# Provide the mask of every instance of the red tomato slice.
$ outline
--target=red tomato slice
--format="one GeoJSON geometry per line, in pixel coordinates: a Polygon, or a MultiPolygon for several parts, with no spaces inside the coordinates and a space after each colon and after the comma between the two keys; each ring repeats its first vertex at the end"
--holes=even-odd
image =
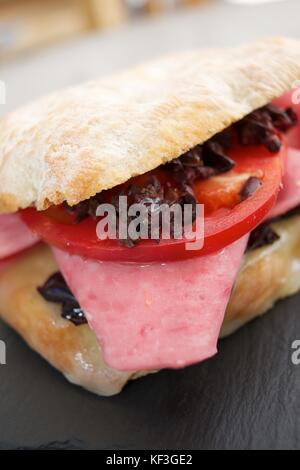
{"type": "Polygon", "coordinates": [[[297,114],[299,119],[298,125],[289,131],[286,136],[286,141],[289,146],[300,150],[300,81],[299,86],[287,92],[279,98],[273,101],[275,105],[281,108],[286,108],[293,107],[297,114]]]}
{"type": "Polygon", "coordinates": [[[53,208],[47,211],[39,212],[31,208],[21,212],[23,219],[32,230],[48,243],[72,253],[101,260],[110,260],[126,262],[146,262],[176,260],[194,256],[204,255],[219,250],[250,232],[254,228],[264,219],[276,201],[282,178],[283,166],[287,148],[284,144],[278,154],[270,154],[264,147],[241,147],[237,145],[229,153],[230,157],[237,162],[235,168],[229,172],[205,181],[197,181],[194,190],[199,202],[205,204],[205,217],[204,226],[205,238],[204,247],[197,251],[186,251],[185,246],[186,240],[162,240],[158,243],[151,240],[142,240],[133,248],[123,247],[118,240],[110,240],[100,241],[96,234],[96,221],[90,218],[86,219],[76,225],[70,223],[63,208],[53,208]],[[241,202],[238,195],[242,185],[249,177],[255,175],[260,177],[262,184],[253,195],[241,202]]]}

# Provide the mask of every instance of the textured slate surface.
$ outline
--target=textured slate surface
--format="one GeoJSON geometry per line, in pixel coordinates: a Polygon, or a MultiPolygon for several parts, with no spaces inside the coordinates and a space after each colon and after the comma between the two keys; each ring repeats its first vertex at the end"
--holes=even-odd
{"type": "MultiPolygon", "coordinates": [[[[177,449],[203,449],[300,448],[300,368],[291,364],[291,343],[300,337],[300,295],[280,302],[270,314],[248,325],[231,337],[219,343],[220,354],[205,363],[179,371],[165,371],[130,384],[121,395],[113,398],[99,398],[67,383],[62,376],[49,366],[33,352],[9,329],[0,323],[0,338],[7,343],[7,365],[0,367],[0,448],[83,448],[134,449],[138,448],[177,449]]],[[[190,13],[136,26],[130,29],[100,37],[96,35],[20,59],[16,62],[0,66],[0,78],[6,82],[9,102],[0,111],[4,111],[52,89],[106,72],[167,50],[205,44],[221,45],[251,38],[255,35],[282,33],[294,36],[299,35],[300,3],[296,0],[250,9],[218,5],[199,14],[190,13]]]]}
{"type": "Polygon", "coordinates": [[[121,395],[111,398],[99,398],[66,383],[62,376],[49,366],[26,346],[14,333],[5,327],[1,327],[0,336],[7,341],[8,365],[0,367],[0,447],[62,446],[80,448],[134,449],[138,448],[177,449],[212,449],[287,448],[292,449],[300,447],[300,366],[293,366],[290,360],[292,340],[300,337],[300,295],[279,303],[272,313],[250,324],[231,337],[220,342],[220,354],[205,363],[179,371],[166,371],[131,383],[121,395]]]}

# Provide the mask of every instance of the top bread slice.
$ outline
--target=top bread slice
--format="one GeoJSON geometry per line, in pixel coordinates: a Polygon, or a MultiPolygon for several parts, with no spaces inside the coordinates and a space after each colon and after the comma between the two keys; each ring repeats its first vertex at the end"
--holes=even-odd
{"type": "Polygon", "coordinates": [[[172,55],[119,74],[60,91],[10,114],[0,122],[0,213],[16,211],[34,205],[39,211],[66,201],[72,205],[126,181],[133,176],[144,173],[175,158],[196,145],[201,143],[254,110],[266,104],[291,87],[300,76],[300,41],[282,38],[271,38],[238,47],[225,49],[198,50],[172,55]]]}

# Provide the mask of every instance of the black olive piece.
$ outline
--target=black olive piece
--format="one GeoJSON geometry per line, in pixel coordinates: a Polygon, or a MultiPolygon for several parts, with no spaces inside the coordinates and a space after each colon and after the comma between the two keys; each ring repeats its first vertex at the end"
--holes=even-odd
{"type": "Polygon", "coordinates": [[[274,105],[270,104],[264,108],[270,115],[272,120],[273,126],[277,129],[283,132],[286,132],[294,126],[298,121],[298,117],[295,111],[291,108],[286,108],[285,110],[281,109],[274,105]]]}
{"type": "Polygon", "coordinates": [[[202,160],[203,147],[199,145],[185,154],[180,157],[180,160],[183,165],[183,166],[188,167],[196,168],[200,166],[203,166],[203,158],[202,160]]]}
{"type": "Polygon", "coordinates": [[[229,171],[234,168],[235,162],[230,158],[224,154],[222,146],[216,142],[210,141],[205,144],[205,149],[203,155],[204,164],[208,166],[213,168],[218,174],[223,173],[229,171]]]}
{"type": "Polygon", "coordinates": [[[50,276],[43,286],[37,288],[38,291],[43,298],[48,301],[56,303],[61,304],[62,308],[62,317],[71,321],[77,326],[82,324],[87,323],[84,313],[76,299],[70,290],[63,277],[61,273],[58,272],[50,276]]]}
{"type": "Polygon", "coordinates": [[[183,209],[184,205],[186,205],[188,204],[192,206],[192,220],[189,221],[189,224],[191,224],[195,221],[196,217],[196,212],[197,202],[195,196],[189,192],[188,192],[184,194],[177,200],[178,205],[179,204],[183,209]]]}
{"type": "Polygon", "coordinates": [[[254,176],[252,176],[247,179],[240,192],[241,201],[242,200],[246,200],[247,199],[255,193],[258,188],[262,185],[262,183],[260,179],[254,176]]]}
{"type": "Polygon", "coordinates": [[[214,176],[219,173],[217,170],[209,166],[202,166],[195,169],[195,179],[199,179],[204,180],[211,178],[213,176],[214,176]]]}
{"type": "Polygon", "coordinates": [[[289,117],[292,124],[292,126],[290,127],[296,126],[299,120],[299,119],[297,114],[295,110],[291,107],[290,108],[286,108],[285,112],[289,117]]]}
{"type": "Polygon", "coordinates": [[[68,288],[62,275],[58,272],[51,276],[42,287],[38,287],[39,293],[47,300],[52,302],[59,303],[65,302],[74,299],[73,295],[68,288]]]}
{"type": "Polygon", "coordinates": [[[87,321],[84,313],[82,309],[78,306],[72,303],[64,303],[62,307],[62,317],[67,320],[72,322],[75,326],[79,326],[87,323],[87,321]]]}
{"type": "Polygon", "coordinates": [[[243,145],[263,145],[272,153],[276,153],[280,150],[282,143],[278,132],[286,132],[298,123],[298,117],[296,113],[291,107],[284,110],[279,108],[272,104],[270,104],[251,113],[234,125],[236,126],[239,142],[243,145]]]}
{"type": "Polygon", "coordinates": [[[264,246],[273,244],[274,243],[280,238],[278,234],[273,230],[269,223],[263,223],[251,232],[250,237],[248,243],[247,250],[252,250],[260,248],[264,246]]]}
{"type": "Polygon", "coordinates": [[[231,148],[233,140],[233,132],[232,127],[230,127],[213,136],[211,140],[220,144],[223,148],[223,149],[228,150],[231,148]]]}

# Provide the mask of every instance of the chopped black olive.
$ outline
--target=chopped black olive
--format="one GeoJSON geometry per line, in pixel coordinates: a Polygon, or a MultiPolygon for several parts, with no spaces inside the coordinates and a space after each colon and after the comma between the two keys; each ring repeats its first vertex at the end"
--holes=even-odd
{"type": "Polygon", "coordinates": [[[180,158],[180,163],[183,165],[181,166],[196,168],[200,166],[203,166],[202,152],[202,148],[203,147],[199,146],[194,149],[191,150],[185,154],[181,157],[180,158]]]}
{"type": "Polygon", "coordinates": [[[258,188],[262,185],[262,183],[260,179],[254,176],[252,176],[248,178],[241,190],[240,193],[241,200],[245,200],[247,199],[255,193],[258,188]]]}
{"type": "Polygon", "coordinates": [[[88,217],[96,218],[96,212],[99,205],[104,202],[103,200],[102,193],[100,193],[87,200],[80,202],[76,206],[72,207],[65,203],[64,205],[67,212],[71,214],[75,214],[74,225],[79,223],[88,217]]]}
{"type": "Polygon", "coordinates": [[[293,108],[287,108],[285,111],[271,104],[264,108],[267,109],[272,119],[273,126],[277,129],[283,132],[286,132],[298,123],[298,118],[296,113],[293,108]]]}
{"type": "Polygon", "coordinates": [[[247,248],[248,250],[252,250],[257,249],[264,246],[273,244],[275,242],[280,238],[278,234],[274,231],[270,224],[271,223],[263,223],[251,232],[247,248]]]}
{"type": "Polygon", "coordinates": [[[75,326],[79,326],[87,323],[87,321],[85,315],[83,311],[80,307],[74,307],[74,304],[63,304],[62,313],[62,317],[67,320],[72,322],[75,326]]]}
{"type": "Polygon", "coordinates": [[[285,213],[280,216],[276,217],[277,218],[272,219],[272,221],[276,221],[284,219],[295,216],[299,216],[300,214],[300,206],[298,206],[285,213]]]}
{"type": "Polygon", "coordinates": [[[243,145],[263,145],[271,152],[275,153],[279,151],[281,147],[281,139],[277,131],[286,132],[296,124],[298,120],[296,113],[291,107],[283,110],[271,104],[259,109],[251,113],[234,125],[237,131],[239,142],[243,145]]]}
{"type": "Polygon", "coordinates": [[[272,244],[277,241],[280,237],[271,226],[275,222],[287,219],[291,217],[300,215],[300,206],[298,206],[281,215],[271,219],[267,222],[260,225],[255,229],[251,232],[249,240],[247,249],[250,250],[262,247],[263,246],[272,244]]]}
{"type": "MultiPolygon", "coordinates": [[[[214,136],[202,145],[198,145],[162,167],[175,183],[176,187],[168,183],[162,184],[157,177],[153,175],[143,184],[133,184],[123,190],[112,198],[118,215],[119,205],[119,195],[128,196],[128,205],[141,202],[148,210],[147,217],[142,221],[143,227],[148,225],[150,231],[152,213],[163,204],[172,205],[176,203],[180,204],[187,194],[193,197],[193,201],[196,201],[192,188],[195,180],[204,180],[229,171],[234,168],[235,162],[226,154],[233,142],[236,134],[241,145],[264,145],[270,152],[275,153],[279,151],[281,146],[280,132],[285,132],[295,125],[298,119],[293,108],[281,109],[271,104],[254,111],[235,124],[214,136]]],[[[87,217],[96,217],[96,210],[103,200],[103,192],[87,200],[80,203],[72,208],[66,205],[67,210],[75,215],[74,223],[79,223],[87,217]]],[[[252,195],[262,183],[257,177],[250,177],[242,189],[240,195],[243,201],[252,195]]],[[[129,248],[135,247],[139,240],[126,239],[119,241],[129,248]]],[[[128,217],[128,224],[132,221],[133,217],[128,217]]]]}
{"type": "Polygon", "coordinates": [[[70,321],[77,326],[87,323],[84,313],[74,296],[67,285],[63,277],[59,271],[50,277],[45,283],[45,284],[37,289],[38,291],[45,300],[56,303],[61,304],[62,308],[62,317],[70,321]]]}
{"type": "Polygon", "coordinates": [[[203,159],[205,165],[211,167],[215,170],[216,174],[224,173],[234,168],[235,162],[227,156],[225,154],[222,145],[217,142],[210,140],[204,146],[205,150],[203,159]]]}
{"type": "Polygon", "coordinates": [[[231,148],[233,141],[233,129],[234,128],[230,127],[221,132],[215,135],[214,134],[213,140],[218,143],[222,146],[224,150],[228,150],[231,148]]]}

